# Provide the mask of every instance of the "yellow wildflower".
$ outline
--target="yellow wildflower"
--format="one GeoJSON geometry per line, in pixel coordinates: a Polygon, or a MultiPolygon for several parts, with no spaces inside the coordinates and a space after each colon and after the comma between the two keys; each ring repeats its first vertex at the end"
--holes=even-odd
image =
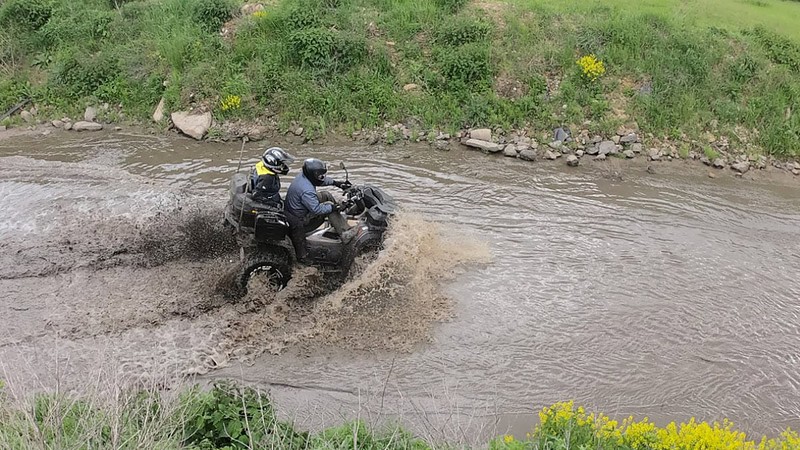
{"type": "Polygon", "coordinates": [[[263,10],[259,10],[252,13],[252,16],[256,18],[257,19],[262,19],[266,17],[267,17],[267,12],[263,10]]]}
{"type": "Polygon", "coordinates": [[[503,439],[506,444],[511,444],[513,441],[514,443],[514,437],[511,435],[505,435],[503,439]]]}
{"type": "Polygon", "coordinates": [[[582,68],[582,76],[589,81],[594,81],[605,73],[605,67],[603,61],[596,58],[595,54],[592,54],[581,57],[576,63],[582,68]]]}
{"type": "Polygon", "coordinates": [[[221,107],[222,111],[236,110],[241,107],[241,100],[240,96],[236,95],[227,95],[221,102],[221,107]]]}

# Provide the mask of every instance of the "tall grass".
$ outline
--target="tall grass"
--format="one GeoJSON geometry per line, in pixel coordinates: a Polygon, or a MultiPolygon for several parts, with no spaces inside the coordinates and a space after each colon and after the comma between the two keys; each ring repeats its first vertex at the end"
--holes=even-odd
{"type": "MultiPolygon", "coordinates": [[[[582,3],[572,8],[558,8],[549,2],[430,0],[282,0],[267,7],[265,14],[234,18],[225,37],[218,30],[239,4],[225,0],[39,1],[8,0],[0,9],[1,41],[8,43],[0,54],[0,109],[9,107],[25,94],[61,113],[78,112],[79,106],[94,101],[121,103],[128,114],[145,119],[162,95],[172,110],[198,104],[211,108],[220,119],[257,117],[270,110],[283,126],[299,121],[309,130],[355,129],[411,120],[421,131],[479,126],[542,130],[564,125],[606,134],[622,124],[636,122],[642,130],[666,137],[686,135],[697,138],[707,132],[729,136],[733,145],[782,156],[800,156],[800,116],[796,111],[800,98],[800,44],[794,39],[761,28],[711,27],[694,15],[679,16],[664,8],[624,8],[603,2],[582,3]],[[575,60],[591,52],[604,61],[607,75],[593,83],[582,79],[575,60]],[[240,109],[221,111],[221,100],[232,94],[242,99],[240,109]],[[407,92],[402,87],[412,82],[421,88],[407,92]]],[[[765,7],[751,4],[755,15],[765,7]]]]}

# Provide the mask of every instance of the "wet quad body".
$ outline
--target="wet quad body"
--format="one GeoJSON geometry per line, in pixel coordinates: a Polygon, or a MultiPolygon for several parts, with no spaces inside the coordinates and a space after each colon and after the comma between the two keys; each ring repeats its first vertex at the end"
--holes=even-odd
{"type": "MultiPolygon", "coordinates": [[[[289,238],[289,226],[282,208],[260,203],[254,200],[250,192],[250,178],[245,173],[238,173],[232,177],[230,185],[230,197],[225,213],[225,223],[232,227],[242,248],[241,269],[237,275],[238,288],[242,296],[246,291],[248,282],[253,275],[260,273],[268,275],[271,284],[280,289],[285,287],[292,275],[292,268],[296,263],[296,256],[289,238]]],[[[351,205],[345,212],[349,224],[357,227],[356,235],[349,243],[343,244],[338,234],[323,216],[318,218],[319,226],[306,234],[306,244],[312,264],[324,272],[343,277],[347,275],[355,259],[362,255],[379,251],[383,244],[384,234],[395,211],[395,201],[380,188],[368,185],[353,185],[344,191],[345,198],[351,205]]]]}

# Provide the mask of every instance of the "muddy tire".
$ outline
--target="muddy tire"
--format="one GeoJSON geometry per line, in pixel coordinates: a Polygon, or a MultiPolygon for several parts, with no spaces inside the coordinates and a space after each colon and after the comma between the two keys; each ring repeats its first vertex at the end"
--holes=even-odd
{"type": "Polygon", "coordinates": [[[251,278],[256,275],[265,274],[268,278],[270,284],[277,290],[281,290],[286,287],[291,277],[291,268],[287,256],[281,252],[260,252],[251,256],[246,259],[239,276],[239,286],[242,296],[247,293],[248,284],[251,278]]]}

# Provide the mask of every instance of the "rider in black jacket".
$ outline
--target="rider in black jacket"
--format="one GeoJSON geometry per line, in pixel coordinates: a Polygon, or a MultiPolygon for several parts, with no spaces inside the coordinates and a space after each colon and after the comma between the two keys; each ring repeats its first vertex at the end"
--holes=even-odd
{"type": "Polygon", "coordinates": [[[282,208],[283,202],[280,196],[280,189],[281,187],[279,175],[286,175],[289,171],[289,165],[294,161],[294,157],[284,150],[278,147],[271,147],[265,151],[260,161],[257,162],[251,173],[251,179],[252,195],[253,199],[261,203],[267,204],[278,208],[282,208]]]}

